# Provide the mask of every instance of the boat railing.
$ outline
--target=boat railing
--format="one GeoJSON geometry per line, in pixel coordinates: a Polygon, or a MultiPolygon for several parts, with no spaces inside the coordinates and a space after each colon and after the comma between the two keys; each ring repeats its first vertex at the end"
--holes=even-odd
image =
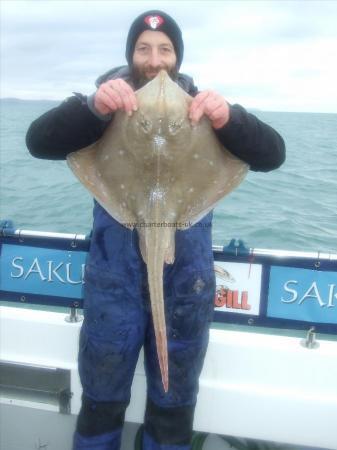
{"type": "MultiPolygon", "coordinates": [[[[278,250],[247,247],[242,240],[232,239],[227,246],[213,246],[216,286],[214,304],[214,322],[231,323],[250,326],[295,329],[333,334],[337,334],[337,253],[278,250]]],[[[71,309],[70,321],[76,322],[78,318],[77,310],[83,308],[83,293],[85,266],[90,244],[90,235],[39,231],[16,229],[12,221],[0,221],[0,301],[29,305],[36,304],[54,307],[67,307],[71,309]]]]}

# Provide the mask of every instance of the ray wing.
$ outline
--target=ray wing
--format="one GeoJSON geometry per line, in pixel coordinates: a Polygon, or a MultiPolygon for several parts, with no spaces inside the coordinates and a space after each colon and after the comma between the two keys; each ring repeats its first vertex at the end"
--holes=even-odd
{"type": "Polygon", "coordinates": [[[130,225],[136,221],[136,217],[133,212],[132,204],[137,203],[137,199],[135,181],[136,171],[134,166],[130,162],[126,144],[114,130],[110,127],[101,139],[95,143],[87,147],[68,155],[67,162],[72,171],[86,188],[91,192],[94,197],[112,217],[120,223],[132,229],[130,225]]]}
{"type": "Polygon", "coordinates": [[[234,156],[222,146],[216,137],[208,119],[203,118],[198,125],[192,128],[190,134],[188,141],[184,148],[187,158],[186,158],[184,170],[180,169],[175,172],[175,178],[174,185],[171,186],[171,190],[169,202],[175,210],[177,214],[177,220],[182,223],[194,224],[200,220],[211,210],[215,207],[216,203],[226,196],[242,182],[248,170],[248,165],[234,156]]]}

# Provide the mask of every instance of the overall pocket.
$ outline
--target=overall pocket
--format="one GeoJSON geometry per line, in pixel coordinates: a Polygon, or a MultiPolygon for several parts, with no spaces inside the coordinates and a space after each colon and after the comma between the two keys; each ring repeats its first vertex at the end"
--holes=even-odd
{"type": "Polygon", "coordinates": [[[212,321],[215,290],[215,277],[213,267],[202,270],[192,271],[182,271],[176,274],[174,280],[174,292],[175,296],[173,306],[171,321],[171,330],[173,338],[188,339],[194,339],[200,337],[208,330],[211,319],[212,321]]]}
{"type": "Polygon", "coordinates": [[[108,271],[94,265],[90,264],[86,268],[85,276],[84,295],[84,313],[87,331],[90,335],[94,335],[97,338],[101,338],[111,340],[122,339],[129,328],[128,319],[127,302],[126,300],[129,295],[126,278],[120,274],[113,271],[108,271]]]}

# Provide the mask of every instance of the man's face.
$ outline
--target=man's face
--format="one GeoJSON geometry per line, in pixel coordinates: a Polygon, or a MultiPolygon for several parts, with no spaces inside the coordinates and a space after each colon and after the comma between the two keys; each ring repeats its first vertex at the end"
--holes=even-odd
{"type": "Polygon", "coordinates": [[[167,35],[164,32],[147,30],[141,34],[136,42],[133,57],[133,72],[134,78],[138,87],[142,86],[152,79],[158,74],[160,70],[164,69],[168,72],[170,76],[174,78],[176,74],[176,64],[177,60],[173,44],[167,35]]]}

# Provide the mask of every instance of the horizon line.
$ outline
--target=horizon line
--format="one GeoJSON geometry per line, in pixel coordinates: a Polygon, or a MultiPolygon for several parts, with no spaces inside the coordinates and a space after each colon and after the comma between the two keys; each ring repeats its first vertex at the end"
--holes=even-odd
{"type": "MultiPolygon", "coordinates": [[[[292,113],[315,114],[337,114],[337,110],[336,112],[328,111],[312,111],[290,110],[269,110],[263,109],[256,107],[244,107],[249,111],[265,112],[278,113],[292,113]]],[[[66,98],[58,99],[50,99],[46,98],[40,99],[26,99],[18,97],[1,97],[0,95],[0,101],[9,100],[13,101],[34,102],[60,102],[62,103],[65,99],[66,98]]]]}

